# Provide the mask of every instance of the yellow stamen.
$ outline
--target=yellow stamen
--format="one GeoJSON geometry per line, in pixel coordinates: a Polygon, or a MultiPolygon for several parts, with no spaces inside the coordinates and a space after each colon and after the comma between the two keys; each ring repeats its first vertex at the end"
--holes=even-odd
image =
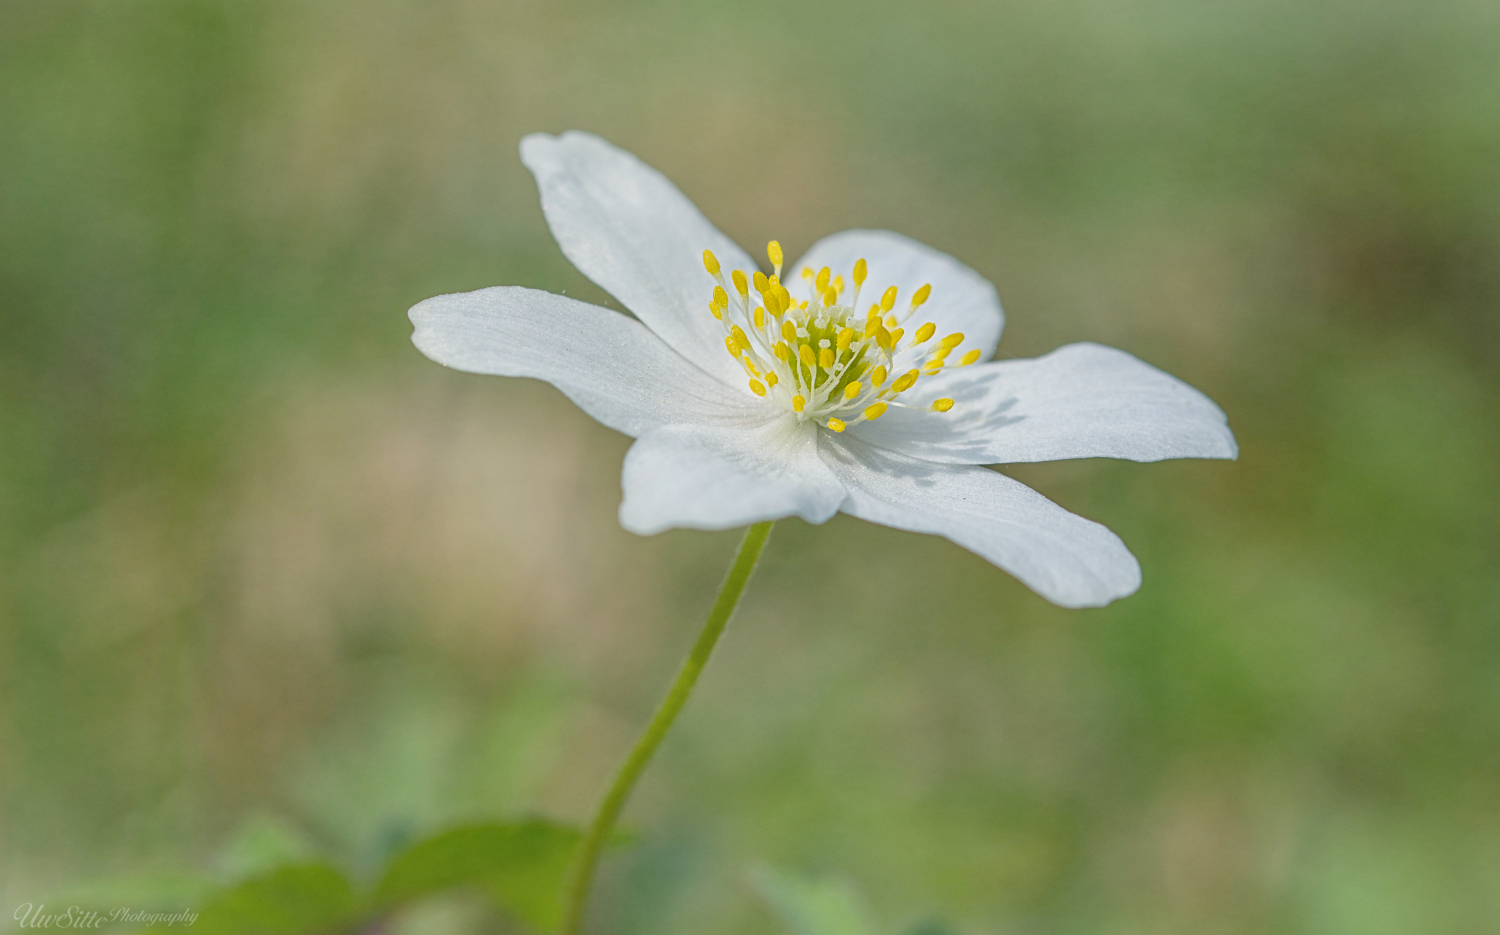
{"type": "Polygon", "coordinates": [[[898,344],[905,333],[903,328],[897,328],[891,332],[891,341],[892,347],[898,344]]]}
{"type": "Polygon", "coordinates": [[[765,293],[769,286],[767,278],[758,269],[752,272],[752,282],[757,293],[765,293]]]}
{"type": "Polygon", "coordinates": [[[783,252],[781,246],[778,241],[773,240],[768,243],[767,250],[768,256],[774,268],[777,275],[779,275],[783,262],[783,252]]]}
{"type": "Polygon", "coordinates": [[[881,310],[878,303],[873,303],[867,315],[867,319],[872,320],[877,320],[880,316],[881,310]]]}
{"type": "Polygon", "coordinates": [[[796,341],[796,326],[790,321],[786,321],[782,323],[781,332],[782,337],[789,343],[796,341]]]}
{"type": "Polygon", "coordinates": [[[749,387],[753,393],[758,396],[766,396],[767,388],[759,381],[753,379],[749,381],[749,387]]]}
{"type": "Polygon", "coordinates": [[[916,309],[926,302],[930,295],[931,291],[931,284],[925,284],[917,290],[911,301],[911,308],[916,309]]]}
{"type": "Polygon", "coordinates": [[[745,275],[742,271],[737,269],[732,272],[731,276],[735,289],[743,296],[748,296],[749,285],[745,275]]]}
{"type": "Polygon", "coordinates": [[[823,369],[827,370],[832,368],[835,362],[835,354],[832,348],[821,348],[819,352],[819,364],[823,369]]]}
{"type": "Polygon", "coordinates": [[[731,335],[740,348],[746,350],[750,349],[751,345],[747,335],[739,325],[734,325],[731,329],[731,335]]]}
{"type": "Polygon", "coordinates": [[[880,321],[876,318],[872,318],[867,321],[863,331],[863,336],[868,339],[882,329],[880,321]]]}
{"type": "Polygon", "coordinates": [[[716,302],[711,301],[709,309],[714,318],[718,320],[722,320],[722,312],[716,302]]]}
{"type": "Polygon", "coordinates": [[[820,294],[828,288],[828,284],[831,277],[831,269],[825,266],[818,272],[814,283],[816,291],[820,294]]]}
{"type": "Polygon", "coordinates": [[[805,400],[803,396],[799,395],[794,395],[792,401],[793,408],[795,412],[802,412],[805,406],[805,400]]]}
{"type": "Polygon", "coordinates": [[[856,335],[853,329],[845,327],[838,332],[837,341],[837,347],[840,352],[847,350],[856,335]]]}
{"type": "Polygon", "coordinates": [[[759,306],[754,309],[754,324],[758,329],[762,329],[766,326],[767,318],[767,314],[765,309],[759,306]]]}
{"type": "MultiPolygon", "coordinates": [[[[770,314],[774,316],[780,316],[785,308],[780,305],[780,298],[779,291],[775,289],[770,289],[764,296],[766,307],[770,314]]],[[[758,327],[763,327],[763,325],[758,325],[758,327]]]]}
{"type": "Polygon", "coordinates": [[[965,354],[961,360],[961,366],[967,366],[977,362],[981,354],[980,349],[974,349],[965,354]]]}
{"type": "Polygon", "coordinates": [[[885,383],[887,376],[887,369],[883,366],[877,366],[871,374],[871,380],[872,386],[879,387],[885,383]]]}
{"type": "Polygon", "coordinates": [[[919,371],[914,369],[899,377],[892,383],[891,388],[892,392],[899,394],[912,386],[916,381],[919,375],[919,371]]]}
{"type": "Polygon", "coordinates": [[[805,279],[813,279],[815,274],[813,270],[809,267],[804,267],[801,272],[801,277],[805,279]]]}
{"type": "Polygon", "coordinates": [[[883,326],[877,325],[875,333],[875,339],[879,347],[889,352],[892,348],[891,341],[891,334],[883,326]]]}
{"type": "Polygon", "coordinates": [[[777,342],[772,349],[774,354],[779,360],[786,361],[790,358],[791,354],[790,350],[787,344],[783,342],[777,342]]]}
{"type": "Polygon", "coordinates": [[[887,411],[887,404],[883,402],[878,402],[869,406],[864,409],[864,415],[866,419],[871,420],[877,419],[887,411]]]}
{"type": "Polygon", "coordinates": [[[727,349],[731,356],[738,358],[741,354],[742,350],[732,335],[726,335],[724,340],[727,349]]]}
{"type": "Polygon", "coordinates": [[[931,352],[931,355],[934,359],[943,360],[950,354],[953,348],[949,346],[941,345],[931,352]]]}
{"type": "Polygon", "coordinates": [[[934,401],[931,405],[931,410],[939,412],[946,412],[952,409],[954,404],[954,400],[950,398],[941,398],[934,401]]]}
{"type": "Polygon", "coordinates": [[[757,377],[761,376],[761,372],[752,359],[751,355],[745,355],[740,358],[746,370],[751,376],[757,377]]]}
{"type": "Polygon", "coordinates": [[[773,371],[768,370],[765,374],[765,381],[768,386],[774,387],[779,381],[777,374],[773,371]]]}
{"type": "Polygon", "coordinates": [[[845,284],[841,275],[835,275],[831,282],[831,287],[835,292],[837,294],[841,294],[845,288],[845,284]]]}
{"type": "Polygon", "coordinates": [[[816,358],[813,349],[810,345],[804,343],[799,346],[799,358],[803,364],[810,368],[816,366],[816,358]]]}
{"type": "Polygon", "coordinates": [[[713,293],[713,300],[719,306],[727,308],[729,300],[726,291],[720,286],[715,286],[713,293]]]}
{"type": "Polygon", "coordinates": [[[941,344],[948,347],[955,347],[963,342],[964,338],[964,334],[960,332],[955,332],[942,339],[941,344]]]}
{"type": "Polygon", "coordinates": [[[896,287],[892,286],[887,288],[881,299],[880,305],[882,310],[888,312],[893,308],[897,295],[898,291],[896,287]]]}
{"type": "Polygon", "coordinates": [[[824,306],[831,307],[837,304],[837,294],[831,287],[822,291],[821,295],[824,306]]]}
{"type": "Polygon", "coordinates": [[[865,259],[862,258],[856,261],[853,271],[853,281],[858,288],[865,281],[867,274],[867,264],[865,259]]]}
{"type": "Polygon", "coordinates": [[[945,362],[940,359],[933,359],[926,362],[923,366],[924,371],[929,374],[935,373],[939,371],[945,366],[945,362]]]}
{"type": "Polygon", "coordinates": [[[914,335],[913,345],[919,345],[925,342],[931,338],[935,332],[936,328],[935,323],[929,322],[920,327],[914,335]]]}
{"type": "Polygon", "coordinates": [[[894,330],[898,324],[898,319],[893,315],[888,315],[885,320],[886,328],[894,330]]]}
{"type": "Polygon", "coordinates": [[[830,418],[827,423],[827,427],[836,433],[840,433],[844,431],[847,425],[842,421],[836,418],[830,418]]]}
{"type": "Polygon", "coordinates": [[[863,388],[859,381],[854,381],[847,386],[843,394],[845,399],[852,399],[859,395],[863,388]]]}
{"type": "Polygon", "coordinates": [[[709,275],[718,276],[721,268],[719,262],[714,254],[711,250],[704,250],[703,255],[703,263],[709,275]]]}

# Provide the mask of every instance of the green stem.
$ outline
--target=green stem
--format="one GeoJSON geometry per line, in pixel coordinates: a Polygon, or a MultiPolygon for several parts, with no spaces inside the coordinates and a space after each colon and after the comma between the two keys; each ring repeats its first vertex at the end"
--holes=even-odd
{"type": "Polygon", "coordinates": [[[564,935],[580,935],[587,901],[602,847],[612,830],[635,784],[684,705],[727,622],[734,611],[767,541],[774,523],[765,521],[749,527],[701,633],[678,674],[670,690],[618,773],[601,803],[584,840],[567,894],[564,935]]]}

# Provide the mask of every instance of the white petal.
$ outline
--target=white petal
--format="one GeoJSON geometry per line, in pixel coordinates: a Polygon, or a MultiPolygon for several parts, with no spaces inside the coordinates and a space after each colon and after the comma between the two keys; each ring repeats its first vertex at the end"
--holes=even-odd
{"type": "Polygon", "coordinates": [[[521,140],[521,159],[536,177],[546,220],[563,253],[584,274],[615,297],[670,346],[698,366],[734,386],[742,382],[740,367],[725,351],[723,327],[708,311],[715,282],[703,266],[703,250],[713,249],[727,278],[731,269],[740,268],[748,274],[757,268],[738,246],[716,229],[686,196],[663,175],[630,154],[593,135],[572,130],[557,137],[534,133],[521,140]]]}
{"type": "Polygon", "coordinates": [[[1196,389],[1120,350],[1090,343],[1067,345],[1041,358],[984,363],[923,378],[900,398],[914,408],[890,410],[876,422],[860,424],[855,430],[859,438],[876,445],[932,461],[971,464],[1013,463],[1109,456],[1144,462],[1172,458],[1236,458],[1238,448],[1223,411],[1196,389]],[[933,413],[925,407],[941,396],[956,400],[948,413],[933,413]]]}
{"type": "Polygon", "coordinates": [[[1134,592],[1140,585],[1140,567],[1119,538],[1103,526],[1070,513],[1019,482],[983,467],[945,465],[922,461],[871,447],[851,437],[829,438],[822,447],[824,460],[850,493],[842,508],[851,515],[892,527],[941,535],[1005,569],[1046,599],[1065,607],[1102,606],[1134,592]]]}
{"type": "Polygon", "coordinates": [[[495,287],[467,293],[444,295],[422,301],[408,312],[415,329],[412,341],[431,360],[467,372],[543,379],[555,386],[598,421],[627,435],[638,436],[658,426],[675,423],[731,423],[751,418],[763,418],[769,407],[746,391],[740,394],[690,364],[639,323],[617,312],[542,291],[513,287],[495,287]]]}
{"type": "Polygon", "coordinates": [[[896,233],[872,230],[850,230],[823,238],[783,274],[789,290],[806,298],[801,272],[805,267],[817,271],[825,266],[844,277],[848,287],[842,298],[853,301],[851,273],[857,259],[866,259],[869,274],[861,292],[859,313],[864,314],[872,303],[878,302],[887,286],[895,285],[899,292],[893,311],[900,317],[907,310],[913,293],[926,283],[932,286],[930,298],[903,326],[909,336],[928,320],[937,323],[936,339],[961,331],[966,340],[949,355],[955,362],[971,349],[978,348],[984,361],[994,353],[1005,320],[994,285],[954,258],[896,233]]]}
{"type": "Polygon", "coordinates": [[[643,536],[676,527],[717,530],[795,515],[813,523],[822,523],[836,513],[846,494],[843,488],[817,454],[819,429],[812,423],[798,424],[789,414],[731,427],[667,426],[638,438],[626,456],[623,472],[624,500],[619,511],[622,526],[643,536]]]}

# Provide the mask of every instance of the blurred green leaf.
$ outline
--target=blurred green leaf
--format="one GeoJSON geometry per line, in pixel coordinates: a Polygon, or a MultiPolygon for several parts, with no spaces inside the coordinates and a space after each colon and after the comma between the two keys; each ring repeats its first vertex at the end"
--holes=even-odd
{"type": "Polygon", "coordinates": [[[928,918],[919,920],[904,930],[902,935],[957,935],[956,931],[944,921],[939,919],[928,918]]]}
{"type": "Polygon", "coordinates": [[[378,904],[389,906],[431,895],[453,887],[470,886],[482,889],[502,908],[536,928],[551,929],[561,922],[561,893],[564,879],[582,836],[578,831],[539,819],[513,823],[488,823],[455,827],[413,844],[391,862],[375,891],[378,904]]]}
{"type": "Polygon", "coordinates": [[[304,835],[282,820],[270,815],[254,815],[239,824],[230,840],[218,855],[217,866],[224,879],[240,880],[259,875],[285,865],[309,862],[315,859],[315,851],[304,835]]]}
{"type": "Polygon", "coordinates": [[[845,881],[829,879],[814,881],[795,878],[767,868],[761,868],[754,873],[752,880],[758,892],[791,935],[873,935],[874,929],[863,900],[855,889],[845,881]]]}
{"type": "Polygon", "coordinates": [[[355,920],[361,906],[348,880],[338,871],[324,864],[296,864],[281,867],[229,888],[206,906],[193,929],[200,935],[306,935],[332,931],[355,920]]]}

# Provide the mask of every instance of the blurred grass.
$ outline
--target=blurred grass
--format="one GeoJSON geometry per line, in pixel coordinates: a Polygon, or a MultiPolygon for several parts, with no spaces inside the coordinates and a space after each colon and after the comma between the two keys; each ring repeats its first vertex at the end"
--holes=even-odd
{"type": "MultiPolygon", "coordinates": [[[[130,868],[204,866],[246,816],[280,814],[359,868],[404,834],[462,815],[531,811],[581,817],[670,676],[733,548],[733,534],[629,537],[614,522],[623,439],[593,424],[547,387],[445,373],[410,348],[404,309],[435,293],[513,282],[607,302],[555,250],[514,147],[526,131],[590,128],[662,168],[741,244],[780,237],[792,256],[827,232],[854,226],[892,227],[953,253],[997,282],[1010,318],[1001,353],[1026,357],[1083,338],[1118,345],[1203,388],[1228,411],[1245,453],[1237,464],[1083,462],[1019,467],[1013,474],[1120,533],[1144,564],[1144,590],[1103,612],[1061,612],[956,546],[839,518],[821,528],[782,523],[741,615],[631,812],[643,844],[610,866],[600,914],[611,932],[767,932],[746,872],[760,862],[857,879],[881,919],[938,911],[973,932],[1480,933],[1500,918],[1500,526],[1496,489],[1500,348],[1500,8],[1475,2],[1129,2],[861,4],[101,2],[0,0],[0,897],[15,905],[53,885],[130,868]]],[[[470,931],[473,914],[437,912],[422,925],[470,931]]]]}

